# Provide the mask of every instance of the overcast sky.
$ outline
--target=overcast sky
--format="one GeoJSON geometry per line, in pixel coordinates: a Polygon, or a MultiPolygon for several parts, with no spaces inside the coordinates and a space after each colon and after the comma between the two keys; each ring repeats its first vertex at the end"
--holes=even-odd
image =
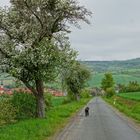
{"type": "MultiPolygon", "coordinates": [[[[122,60],[140,57],[140,0],[79,0],[80,3],[89,9],[94,13],[91,19],[90,18],[91,24],[91,25],[81,24],[82,29],[81,30],[74,28],[72,28],[72,32],[70,36],[70,40],[73,48],[75,48],[79,53],[78,59],[83,60],[122,60]]],[[[9,1],[10,0],[0,0],[0,6],[8,5],[9,1]]]]}

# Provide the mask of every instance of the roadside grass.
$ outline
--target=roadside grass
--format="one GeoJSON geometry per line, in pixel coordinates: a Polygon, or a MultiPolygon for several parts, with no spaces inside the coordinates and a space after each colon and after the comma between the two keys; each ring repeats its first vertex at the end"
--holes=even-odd
{"type": "Polygon", "coordinates": [[[52,106],[54,107],[60,105],[62,105],[64,101],[66,98],[67,97],[53,97],[52,102],[52,106]]]}
{"type": "Polygon", "coordinates": [[[140,92],[131,92],[129,93],[124,93],[118,94],[118,96],[128,99],[140,101],[140,92]]]}
{"type": "Polygon", "coordinates": [[[140,102],[136,100],[127,99],[119,96],[114,96],[111,98],[104,98],[105,100],[106,101],[115,107],[120,111],[127,115],[127,116],[132,118],[135,119],[139,124],[140,122],[140,102]],[[115,104],[114,105],[114,100],[116,100],[115,104]]]}
{"type": "Polygon", "coordinates": [[[66,104],[63,104],[63,100],[66,98],[62,98],[60,97],[58,98],[53,98],[52,105],[53,103],[53,107],[47,112],[47,118],[45,119],[33,119],[20,121],[14,124],[10,124],[3,126],[0,127],[0,140],[44,140],[44,139],[46,140],[51,136],[57,131],[63,127],[68,121],[70,117],[71,117],[85,105],[91,98],[86,99],[82,99],[78,102],[74,101],[66,104]]]}

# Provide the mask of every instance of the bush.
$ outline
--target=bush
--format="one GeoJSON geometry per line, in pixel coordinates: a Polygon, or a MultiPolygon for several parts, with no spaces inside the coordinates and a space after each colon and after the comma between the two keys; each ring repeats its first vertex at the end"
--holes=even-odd
{"type": "Polygon", "coordinates": [[[62,103],[64,104],[67,104],[73,101],[68,97],[67,97],[65,98],[64,99],[62,103]]]}
{"type": "Polygon", "coordinates": [[[50,93],[45,93],[44,95],[46,107],[46,111],[48,111],[48,110],[52,105],[52,94],[50,93]]]}
{"type": "Polygon", "coordinates": [[[1,97],[0,104],[0,124],[5,123],[9,123],[13,121],[14,119],[15,121],[16,116],[16,112],[17,112],[16,108],[12,105],[11,99],[6,97],[1,97]]]}
{"type": "Polygon", "coordinates": [[[83,89],[80,95],[82,99],[83,98],[89,98],[91,94],[90,90],[88,89],[83,89]]]}
{"type": "Polygon", "coordinates": [[[75,101],[76,99],[76,94],[75,94],[69,90],[67,96],[68,100],[71,101],[75,101]]]}
{"type": "Polygon", "coordinates": [[[107,88],[106,91],[106,97],[109,98],[111,98],[114,94],[115,96],[115,92],[114,88],[107,88]]]}
{"type": "Polygon", "coordinates": [[[16,117],[17,119],[21,119],[34,118],[36,114],[36,102],[35,98],[32,94],[28,93],[20,92],[15,92],[13,95],[12,101],[14,108],[15,106],[18,110],[17,114],[16,112],[16,117]]]}

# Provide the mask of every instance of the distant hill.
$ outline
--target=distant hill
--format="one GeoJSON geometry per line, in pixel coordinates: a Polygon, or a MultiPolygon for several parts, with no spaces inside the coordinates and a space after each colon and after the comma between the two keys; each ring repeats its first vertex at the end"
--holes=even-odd
{"type": "Polygon", "coordinates": [[[139,70],[140,68],[140,58],[136,58],[136,59],[127,60],[123,61],[82,61],[81,63],[85,64],[89,67],[95,72],[107,72],[105,71],[118,72],[132,70],[132,69],[135,70],[139,70]]]}
{"type": "Polygon", "coordinates": [[[101,86],[101,82],[104,76],[104,73],[107,72],[112,72],[113,76],[114,79],[116,84],[128,84],[130,80],[131,81],[138,81],[136,82],[140,83],[140,58],[136,58],[138,59],[134,59],[122,61],[82,61],[81,63],[86,65],[87,66],[93,71],[92,76],[88,83],[90,87],[99,87],[101,86]]]}

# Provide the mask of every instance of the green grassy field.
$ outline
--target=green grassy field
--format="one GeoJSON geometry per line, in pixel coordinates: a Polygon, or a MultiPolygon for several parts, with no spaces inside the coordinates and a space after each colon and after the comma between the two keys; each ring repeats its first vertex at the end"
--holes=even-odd
{"type": "Polygon", "coordinates": [[[140,92],[131,92],[129,93],[122,93],[118,95],[118,96],[129,99],[140,101],[140,92]]]}
{"type": "MultiPolygon", "coordinates": [[[[120,111],[127,115],[128,116],[134,119],[139,123],[140,123],[140,103],[137,99],[135,100],[129,99],[132,97],[130,92],[129,98],[127,94],[126,94],[128,98],[125,97],[115,96],[114,96],[111,98],[104,98],[106,101],[115,107],[120,111]],[[114,105],[114,100],[116,100],[116,102],[114,105]]],[[[140,97],[139,95],[138,98],[140,97]]]]}
{"type": "Polygon", "coordinates": [[[52,102],[52,106],[55,107],[63,104],[64,100],[67,98],[65,97],[53,97],[52,102]]]}
{"type": "MultiPolygon", "coordinates": [[[[128,84],[130,80],[131,81],[138,81],[136,82],[140,83],[140,77],[135,76],[126,74],[113,74],[113,77],[116,84],[128,84]]],[[[90,87],[100,87],[101,86],[101,82],[104,76],[104,73],[96,73],[98,74],[93,74],[89,82],[88,83],[90,87]]]]}
{"type": "Polygon", "coordinates": [[[36,119],[26,120],[20,121],[14,124],[11,124],[3,126],[0,127],[0,140],[46,140],[51,136],[58,130],[62,128],[67,122],[71,116],[72,116],[90,100],[91,99],[82,99],[78,102],[74,101],[66,104],[63,104],[63,102],[65,98],[53,98],[52,105],[53,106],[47,113],[47,118],[45,119],[36,119]]]}

